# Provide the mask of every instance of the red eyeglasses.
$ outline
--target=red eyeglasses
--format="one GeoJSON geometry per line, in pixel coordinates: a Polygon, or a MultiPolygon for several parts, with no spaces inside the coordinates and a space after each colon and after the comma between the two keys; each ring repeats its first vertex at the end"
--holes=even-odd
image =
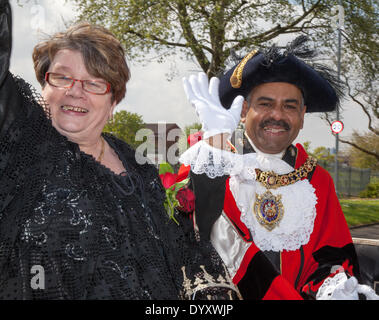
{"type": "Polygon", "coordinates": [[[82,80],[76,79],[57,73],[46,72],[45,77],[46,82],[55,87],[64,88],[72,88],[76,80],[82,84],[82,89],[87,92],[92,94],[103,95],[109,93],[112,86],[107,82],[99,80],[82,80]]]}

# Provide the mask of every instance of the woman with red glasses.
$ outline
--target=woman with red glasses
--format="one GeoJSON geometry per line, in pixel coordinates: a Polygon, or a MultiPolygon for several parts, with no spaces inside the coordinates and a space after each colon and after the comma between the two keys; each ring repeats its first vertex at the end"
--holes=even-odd
{"type": "Polygon", "coordinates": [[[186,236],[192,229],[183,219],[179,226],[169,220],[163,205],[165,194],[155,167],[149,164],[138,164],[135,152],[124,142],[101,132],[115,107],[125,95],[125,86],[130,77],[123,50],[118,40],[106,29],[85,23],[78,24],[37,45],[33,53],[34,66],[37,78],[41,85],[43,99],[37,96],[23,80],[14,76],[8,71],[11,46],[11,12],[8,1],[0,0],[0,236],[0,299],[171,299],[188,298],[212,286],[210,279],[217,279],[217,288],[213,288],[212,296],[228,294],[233,288],[226,276],[222,263],[208,242],[196,242],[194,235],[186,236]]]}

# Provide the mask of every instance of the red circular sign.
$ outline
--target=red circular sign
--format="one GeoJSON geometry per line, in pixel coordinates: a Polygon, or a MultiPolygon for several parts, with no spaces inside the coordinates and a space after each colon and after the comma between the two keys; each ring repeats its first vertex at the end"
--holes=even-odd
{"type": "Polygon", "coordinates": [[[343,123],[340,121],[333,121],[331,125],[331,128],[332,132],[337,134],[343,131],[344,127],[343,123]]]}

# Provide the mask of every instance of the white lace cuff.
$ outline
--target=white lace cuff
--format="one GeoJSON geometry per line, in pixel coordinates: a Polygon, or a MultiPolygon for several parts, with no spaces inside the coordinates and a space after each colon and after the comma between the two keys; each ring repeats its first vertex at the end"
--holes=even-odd
{"type": "Polygon", "coordinates": [[[358,300],[359,298],[358,293],[365,295],[367,300],[379,300],[379,297],[372,288],[367,285],[363,285],[359,284],[357,279],[353,277],[348,278],[344,272],[340,272],[333,277],[327,278],[319,289],[316,296],[316,300],[358,300]]]}
{"type": "MultiPolygon", "coordinates": [[[[317,300],[358,300],[358,295],[356,291],[356,287],[357,283],[356,281],[353,282],[351,288],[346,289],[345,286],[348,280],[347,276],[343,271],[331,277],[326,278],[318,291],[316,297],[317,300]]],[[[351,279],[354,280],[356,279],[351,279]]]]}
{"type": "Polygon", "coordinates": [[[200,141],[192,146],[180,156],[179,161],[185,165],[191,165],[191,171],[197,174],[201,174],[205,173],[209,178],[213,178],[220,177],[224,175],[230,175],[239,174],[243,168],[243,155],[235,154],[231,152],[212,147],[206,141],[200,141]]]}

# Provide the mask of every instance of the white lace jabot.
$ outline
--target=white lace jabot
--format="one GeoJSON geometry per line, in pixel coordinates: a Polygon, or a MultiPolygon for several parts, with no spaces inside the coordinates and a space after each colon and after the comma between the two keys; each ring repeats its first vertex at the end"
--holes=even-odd
{"type": "Polygon", "coordinates": [[[282,195],[281,199],[284,209],[283,217],[278,226],[270,231],[265,228],[257,221],[253,209],[256,194],[261,195],[267,190],[262,184],[256,181],[255,168],[259,168],[263,171],[273,171],[278,174],[287,174],[295,169],[278,157],[259,152],[242,155],[236,154],[211,147],[205,141],[200,141],[190,148],[181,156],[180,161],[186,165],[191,165],[191,170],[197,174],[206,174],[211,178],[224,175],[230,175],[230,188],[241,214],[241,220],[251,232],[255,244],[263,251],[269,250],[278,251],[286,250],[290,251],[298,249],[307,243],[313,230],[317,199],[314,189],[307,179],[299,181],[291,185],[269,190],[274,195],[282,195]]]}
{"type": "Polygon", "coordinates": [[[278,174],[287,174],[294,169],[282,160],[275,157],[263,156],[261,154],[254,153],[245,155],[245,167],[241,174],[237,175],[231,175],[229,183],[231,192],[241,213],[241,221],[247,226],[251,233],[255,243],[262,251],[269,250],[277,251],[288,250],[295,250],[308,242],[313,229],[316,212],[315,208],[317,201],[314,189],[308,180],[301,180],[291,185],[280,187],[276,189],[269,189],[274,196],[281,195],[281,199],[284,209],[283,217],[278,226],[269,231],[258,222],[254,212],[254,205],[256,198],[256,194],[263,195],[267,190],[260,182],[255,181],[255,168],[259,168],[263,171],[273,171],[278,174]]]}

